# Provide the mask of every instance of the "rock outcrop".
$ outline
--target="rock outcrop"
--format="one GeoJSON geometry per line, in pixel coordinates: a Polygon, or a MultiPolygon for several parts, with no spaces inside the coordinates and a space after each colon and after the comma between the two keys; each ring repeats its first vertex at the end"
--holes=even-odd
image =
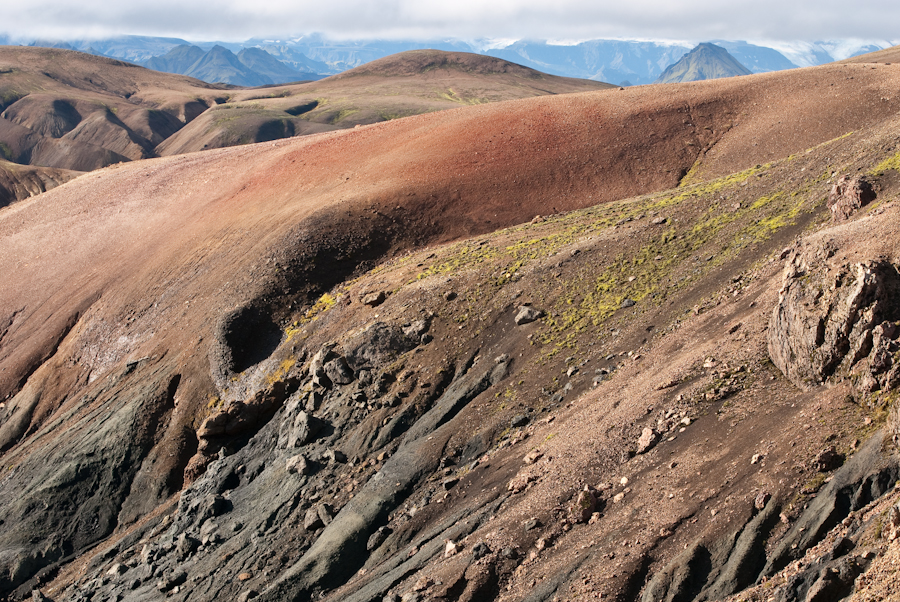
{"type": "Polygon", "coordinates": [[[829,195],[827,203],[832,212],[833,220],[837,222],[846,220],[858,210],[875,199],[876,195],[872,184],[864,175],[852,178],[848,175],[843,175],[834,184],[829,195]]]}
{"type": "Polygon", "coordinates": [[[895,265],[886,260],[876,259],[855,263],[847,263],[833,258],[834,250],[807,247],[794,252],[789,259],[783,275],[783,283],[778,302],[772,314],[768,335],[768,348],[772,361],[797,386],[804,389],[833,378],[850,377],[860,390],[868,392],[881,388],[892,388],[900,382],[900,369],[892,359],[899,348],[897,341],[900,330],[896,324],[900,317],[900,275],[895,265]]]}

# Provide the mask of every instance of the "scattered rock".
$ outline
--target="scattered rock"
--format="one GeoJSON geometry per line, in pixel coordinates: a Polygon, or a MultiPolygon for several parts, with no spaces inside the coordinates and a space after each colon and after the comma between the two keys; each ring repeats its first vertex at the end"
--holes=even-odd
{"type": "Polygon", "coordinates": [[[642,454],[647,452],[655,446],[659,439],[659,434],[654,429],[648,428],[644,428],[641,435],[638,440],[637,445],[637,453],[642,454]]]}
{"type": "Polygon", "coordinates": [[[754,508],[761,511],[765,508],[771,498],[771,494],[766,491],[760,491],[756,496],[754,500],[754,508]]]}
{"type": "Polygon", "coordinates": [[[540,520],[536,518],[532,518],[524,522],[524,527],[525,531],[528,531],[536,529],[542,526],[542,524],[540,520]]]}
{"type": "Polygon", "coordinates": [[[585,523],[589,521],[592,515],[596,510],[598,505],[598,501],[595,492],[586,487],[583,490],[578,492],[573,503],[570,508],[570,516],[574,522],[585,523]]]}
{"type": "Polygon", "coordinates": [[[342,451],[335,449],[329,449],[325,452],[324,457],[325,461],[330,464],[334,464],[338,463],[342,464],[347,462],[347,456],[342,451]]]}
{"type": "Polygon", "coordinates": [[[533,450],[524,456],[523,460],[526,465],[530,465],[533,464],[542,457],[543,457],[543,453],[539,450],[533,450]]]}
{"type": "Polygon", "coordinates": [[[178,570],[169,574],[157,582],[156,586],[159,591],[167,592],[179,586],[187,581],[187,573],[182,570],[178,570]]]}
{"type": "Polygon", "coordinates": [[[177,560],[184,560],[193,554],[200,545],[199,541],[185,533],[183,533],[177,537],[175,548],[177,560]]]}
{"type": "Polygon", "coordinates": [[[754,465],[759,463],[764,457],[764,455],[762,454],[756,453],[758,454],[754,454],[751,458],[751,465],[754,465]]]}
{"type": "Polygon", "coordinates": [[[305,411],[300,411],[294,419],[292,423],[286,438],[286,447],[291,448],[305,445],[313,441],[324,425],[322,422],[305,411]]]}
{"type": "Polygon", "coordinates": [[[451,301],[457,298],[457,293],[454,291],[446,291],[443,296],[443,298],[447,301],[451,301]]]}
{"type": "Polygon", "coordinates": [[[544,312],[529,306],[520,306],[514,319],[515,323],[518,325],[524,325],[535,321],[544,316],[544,312]]]}
{"type": "Polygon", "coordinates": [[[107,571],[107,575],[114,577],[119,576],[125,573],[128,569],[128,567],[122,563],[116,563],[107,571]]]}
{"type": "Polygon", "coordinates": [[[308,531],[314,531],[324,527],[324,523],[319,514],[316,507],[311,507],[306,512],[304,520],[304,528],[308,531]]]}
{"type": "Polygon", "coordinates": [[[250,589],[243,592],[238,596],[237,601],[240,602],[246,602],[259,596],[259,594],[256,590],[250,589]]]}
{"type": "Polygon", "coordinates": [[[369,538],[367,542],[367,551],[371,552],[380,547],[392,532],[390,528],[386,526],[382,526],[377,529],[369,538]]]}
{"type": "Polygon", "coordinates": [[[636,305],[636,301],[633,301],[635,300],[628,298],[626,298],[622,301],[621,306],[623,308],[628,308],[632,307],[636,305]]]}
{"type": "Polygon", "coordinates": [[[211,519],[204,522],[200,530],[200,541],[202,545],[205,545],[217,543],[222,539],[218,532],[218,524],[211,519]]]}
{"type": "Polygon", "coordinates": [[[854,370],[857,374],[853,381],[867,383],[866,388],[895,386],[900,379],[899,366],[887,367],[891,354],[880,351],[895,348],[893,321],[900,319],[900,275],[889,261],[880,260],[849,264],[827,261],[833,251],[812,244],[793,255],[785,267],[779,300],[773,311],[768,330],[768,351],[773,362],[789,380],[802,389],[822,383],[832,377],[849,377],[854,370]]]}
{"type": "Polygon", "coordinates": [[[843,463],[845,459],[844,455],[837,452],[835,446],[831,446],[823,451],[815,458],[816,469],[820,472],[828,472],[840,467],[843,463]]]}
{"type": "Polygon", "coordinates": [[[518,493],[525,490],[535,479],[534,475],[519,474],[510,481],[507,488],[511,493],[518,493]]]}
{"type": "Polygon", "coordinates": [[[326,526],[332,522],[334,514],[332,507],[329,504],[323,503],[317,505],[316,510],[318,515],[322,522],[326,526]]]}
{"type": "Polygon", "coordinates": [[[415,339],[419,339],[430,329],[430,321],[425,319],[419,319],[410,323],[410,325],[402,329],[403,333],[408,337],[415,339]]]}
{"type": "Polygon", "coordinates": [[[351,383],[355,377],[353,370],[348,365],[344,357],[338,356],[324,364],[324,370],[326,375],[333,384],[344,385],[351,383]]]}
{"type": "Polygon", "coordinates": [[[311,471],[311,467],[305,456],[301,454],[298,454],[293,456],[286,461],[286,468],[289,473],[295,474],[308,475],[311,471]]]}
{"type": "Polygon", "coordinates": [[[445,490],[449,490],[456,486],[459,482],[459,477],[450,477],[442,481],[442,485],[445,490]]]}
{"type": "Polygon", "coordinates": [[[838,222],[848,219],[855,212],[875,199],[876,195],[872,185],[865,176],[858,176],[852,179],[850,175],[842,175],[833,185],[827,201],[827,206],[831,209],[833,221],[838,222]]]}
{"type": "Polygon", "coordinates": [[[238,580],[242,582],[244,582],[249,580],[253,577],[252,573],[248,572],[243,572],[238,575],[238,580]]]}
{"type": "Polygon", "coordinates": [[[517,428],[525,426],[528,424],[530,420],[528,416],[524,414],[520,414],[513,417],[509,425],[513,428],[517,428]]]}
{"type": "Polygon", "coordinates": [[[472,549],[472,555],[475,560],[478,560],[486,556],[491,553],[491,551],[487,544],[483,542],[478,542],[472,549]]]}
{"type": "Polygon", "coordinates": [[[372,307],[378,306],[383,303],[386,299],[386,295],[384,291],[379,291],[373,292],[367,294],[362,297],[361,302],[365,305],[372,307]]]}
{"type": "Polygon", "coordinates": [[[458,545],[453,541],[448,539],[445,541],[444,554],[444,558],[448,558],[458,553],[459,549],[458,545]]]}

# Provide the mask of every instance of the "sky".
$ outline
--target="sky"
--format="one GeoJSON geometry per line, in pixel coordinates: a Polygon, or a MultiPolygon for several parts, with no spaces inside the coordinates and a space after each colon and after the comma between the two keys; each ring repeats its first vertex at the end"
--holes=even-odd
{"type": "Polygon", "coordinates": [[[853,38],[869,40],[897,40],[900,17],[900,2],[864,0],[849,4],[846,0],[614,0],[326,0],[3,0],[0,30],[12,38],[87,39],[127,34],[178,37],[193,40],[215,40],[239,42],[252,38],[285,38],[319,31],[330,37],[363,39],[384,38],[422,40],[445,38],[468,39],[524,39],[570,41],[605,38],[698,41],[718,39],[769,41],[811,41],[853,38]]]}

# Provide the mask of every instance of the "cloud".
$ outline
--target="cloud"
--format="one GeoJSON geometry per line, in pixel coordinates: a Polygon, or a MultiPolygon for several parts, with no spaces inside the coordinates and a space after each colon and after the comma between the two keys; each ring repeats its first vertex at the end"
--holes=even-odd
{"type": "Polygon", "coordinates": [[[276,37],[321,31],[333,37],[430,39],[442,37],[564,39],[623,38],[701,40],[715,39],[812,40],[851,38],[890,39],[897,35],[894,25],[900,21],[900,5],[865,0],[851,7],[844,0],[786,2],[782,0],[696,0],[677,2],[654,0],[608,1],[582,0],[459,0],[438,2],[426,0],[333,0],[329,2],[302,0],[222,0],[199,2],[195,0],[78,0],[5,0],[1,26],[8,35],[74,39],[126,34],[162,35],[201,39],[242,40],[252,37],[276,37]]]}

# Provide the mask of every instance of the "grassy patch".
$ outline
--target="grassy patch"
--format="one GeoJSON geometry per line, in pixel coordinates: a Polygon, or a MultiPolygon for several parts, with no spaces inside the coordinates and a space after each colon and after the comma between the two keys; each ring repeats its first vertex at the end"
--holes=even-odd
{"type": "Polygon", "coordinates": [[[888,170],[893,170],[900,171],[900,151],[898,153],[886,159],[871,169],[868,173],[870,175],[877,176],[881,176],[888,170]]]}
{"type": "Polygon", "coordinates": [[[8,161],[13,161],[14,154],[11,148],[4,142],[0,142],[0,158],[4,159],[8,161]]]}
{"type": "Polygon", "coordinates": [[[288,373],[296,363],[296,358],[292,356],[282,361],[274,372],[266,376],[266,383],[270,386],[278,382],[284,381],[288,373]]]}
{"type": "Polygon", "coordinates": [[[303,326],[317,319],[323,314],[335,306],[337,302],[338,297],[329,293],[324,293],[305,313],[299,320],[296,320],[286,327],[284,332],[287,340],[294,338],[301,330],[303,326]]]}

